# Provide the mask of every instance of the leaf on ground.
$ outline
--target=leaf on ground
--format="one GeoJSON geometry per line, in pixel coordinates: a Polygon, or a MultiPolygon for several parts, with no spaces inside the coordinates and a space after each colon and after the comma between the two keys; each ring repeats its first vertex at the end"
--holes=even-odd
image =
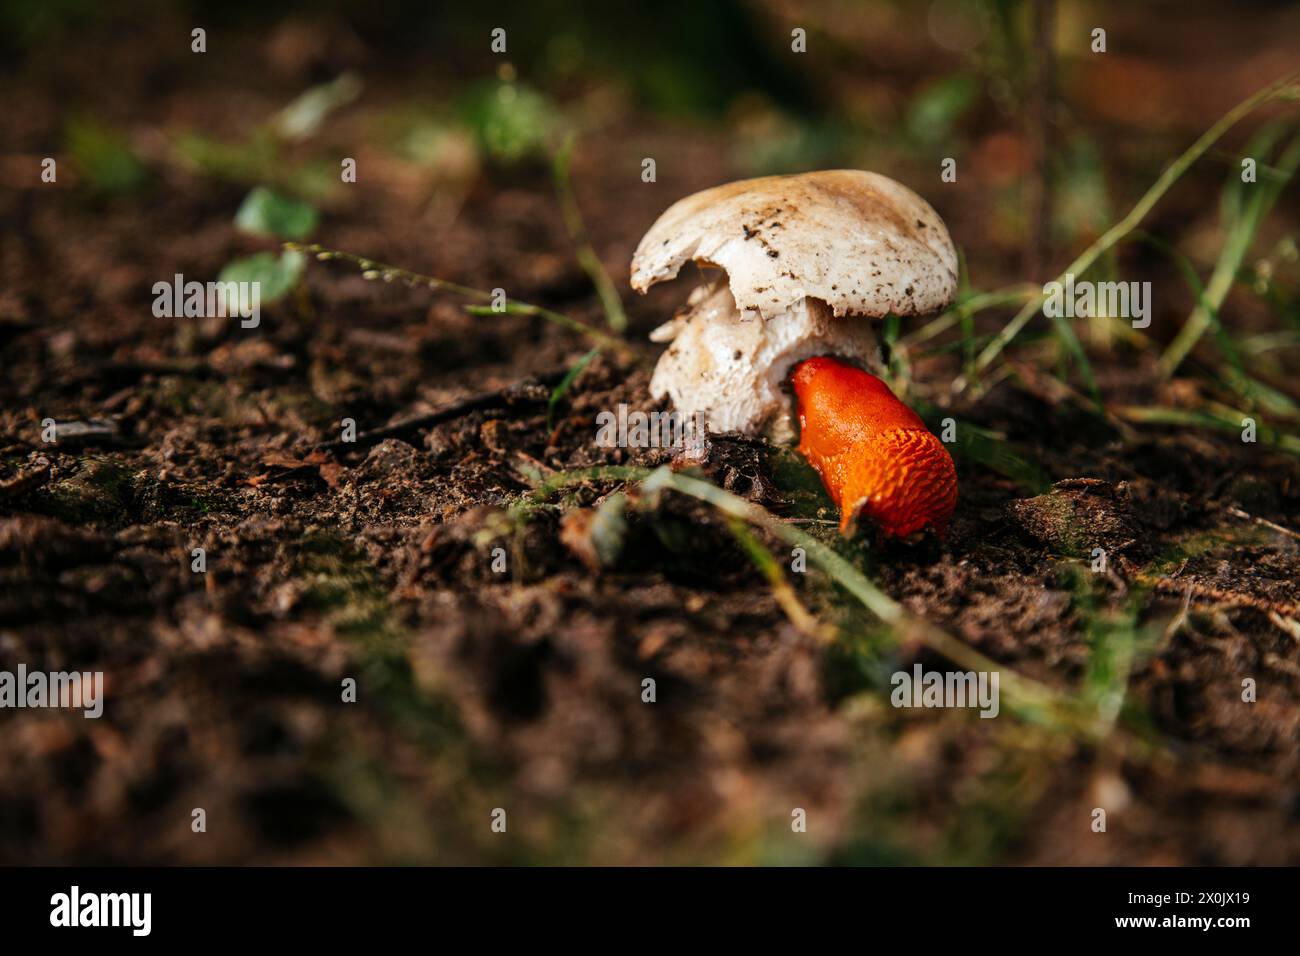
{"type": "Polygon", "coordinates": [[[278,255],[271,252],[263,252],[231,261],[219,274],[219,281],[259,283],[260,304],[269,304],[281,299],[292,291],[301,279],[305,266],[305,256],[293,250],[287,250],[278,255]]]}
{"type": "Polygon", "coordinates": [[[308,237],[318,224],[319,214],[315,207],[303,201],[289,197],[263,186],[258,186],[253,189],[244,200],[235,216],[234,223],[241,232],[291,240],[302,240],[308,237]]]}
{"type": "Polygon", "coordinates": [[[611,496],[596,508],[575,509],[566,513],[562,520],[560,536],[565,546],[589,568],[594,571],[613,566],[620,555],[626,534],[627,525],[625,511],[627,500],[625,495],[620,493],[611,496]]]}
{"type": "Polygon", "coordinates": [[[353,73],[346,71],[333,80],[310,88],[302,93],[271,120],[275,131],[285,139],[299,141],[314,134],[328,115],[338,108],[354,101],[362,92],[362,81],[353,73]]]}
{"type": "Polygon", "coordinates": [[[319,472],[320,476],[332,490],[338,490],[340,486],[340,479],[344,470],[342,465],[335,463],[324,463],[319,466],[319,472]]]}

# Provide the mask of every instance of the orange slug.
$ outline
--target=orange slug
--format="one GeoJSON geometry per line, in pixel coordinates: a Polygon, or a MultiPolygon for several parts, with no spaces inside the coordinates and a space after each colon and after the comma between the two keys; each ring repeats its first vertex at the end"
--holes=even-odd
{"type": "Polygon", "coordinates": [[[958,497],[956,472],[951,457],[941,441],[928,431],[918,415],[899,401],[880,378],[829,357],[815,357],[798,364],[793,375],[801,431],[798,449],[820,475],[825,487],[841,511],[841,531],[846,534],[859,517],[869,518],[886,534],[906,539],[929,526],[944,537],[958,497]]]}

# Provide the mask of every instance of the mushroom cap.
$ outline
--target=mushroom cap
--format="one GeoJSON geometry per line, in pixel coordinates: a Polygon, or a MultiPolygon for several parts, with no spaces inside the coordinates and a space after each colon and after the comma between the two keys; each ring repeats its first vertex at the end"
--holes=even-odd
{"type": "Polygon", "coordinates": [[[742,311],[756,310],[765,317],[783,312],[805,297],[825,301],[835,316],[856,315],[875,317],[924,314],[948,307],[957,292],[958,256],[945,225],[931,206],[910,189],[880,174],[857,170],[836,170],[744,180],[711,188],[682,199],[665,211],[641,240],[632,261],[631,285],[642,294],[653,284],[674,278],[689,259],[725,269],[736,305],[742,311]]]}

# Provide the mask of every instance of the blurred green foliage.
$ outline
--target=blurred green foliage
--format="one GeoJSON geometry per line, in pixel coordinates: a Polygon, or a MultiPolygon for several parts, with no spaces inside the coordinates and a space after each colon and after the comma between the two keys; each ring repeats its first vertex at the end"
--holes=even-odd
{"type": "Polygon", "coordinates": [[[302,93],[272,119],[270,125],[277,135],[283,139],[296,142],[308,138],[317,132],[326,118],[335,110],[352,102],[360,96],[363,86],[359,77],[351,72],[344,72],[331,81],[313,86],[302,93]]]}
{"type": "Polygon", "coordinates": [[[904,127],[909,137],[918,144],[929,146],[949,140],[954,136],[957,124],[975,105],[981,92],[980,83],[974,75],[965,72],[951,74],[929,83],[914,95],[908,105],[904,121],[904,127]]]}
{"type": "MultiPolygon", "coordinates": [[[[292,240],[306,239],[317,226],[320,215],[315,207],[260,185],[252,190],[241,205],[234,219],[235,227],[248,234],[292,240]]],[[[283,299],[297,287],[305,271],[306,257],[298,251],[286,250],[279,253],[263,252],[229,262],[220,275],[221,281],[260,282],[261,302],[267,304],[283,299]]]]}
{"type": "Polygon", "coordinates": [[[319,214],[315,207],[305,202],[288,197],[268,188],[260,186],[250,192],[237,212],[234,222],[237,228],[247,233],[291,240],[301,240],[307,238],[318,224],[319,214]]]}
{"type": "Polygon", "coordinates": [[[772,175],[857,165],[857,158],[866,148],[866,141],[862,133],[843,121],[831,120],[806,122],[785,115],[753,134],[740,136],[735,158],[738,166],[750,175],[772,175]]]}
{"type": "Polygon", "coordinates": [[[1061,244],[1069,246],[1099,234],[1114,219],[1101,152],[1095,140],[1084,131],[1080,130],[1073,133],[1061,147],[1055,159],[1053,178],[1055,193],[1052,221],[1056,238],[1061,244]]]}
{"type": "Polygon", "coordinates": [[[281,190],[309,200],[323,200],[339,183],[339,167],[333,161],[317,160],[294,162],[283,157],[279,142],[265,129],[260,129],[242,143],[224,143],[200,133],[187,132],[177,135],[172,144],[177,158],[194,170],[215,179],[247,186],[271,183],[281,190]]]}
{"type": "MultiPolygon", "coordinates": [[[[257,125],[243,142],[225,143],[191,130],[175,137],[172,144],[176,156],[190,168],[217,179],[247,185],[273,184],[282,191],[312,201],[325,199],[339,183],[338,167],[333,160],[317,159],[295,160],[290,153],[294,145],[316,134],[328,116],[360,95],[362,83],[355,75],[345,72],[330,81],[310,87],[279,111],[257,125]]],[[[285,238],[303,238],[286,234],[285,238]]]]}
{"type": "MultiPolygon", "coordinates": [[[[507,9],[487,4],[414,3],[409,0],[323,0],[311,6],[310,16],[345,21],[371,47],[397,52],[418,50],[440,68],[455,72],[460,64],[480,61],[493,27],[505,27],[508,35],[507,57],[520,71],[546,85],[561,84],[574,75],[619,77],[643,108],[711,115],[722,114],[740,92],[758,91],[782,107],[808,116],[818,106],[800,69],[771,42],[773,26],[757,6],[738,0],[661,0],[653,4],[610,4],[601,0],[536,0],[507,9]]],[[[0,47],[21,53],[65,34],[105,25],[121,37],[137,26],[155,26],[172,18],[216,31],[264,31],[280,18],[309,15],[296,4],[260,0],[117,0],[112,5],[83,0],[8,0],[0,6],[0,47]]],[[[778,37],[789,34],[784,24],[778,24],[778,37]]],[[[318,90],[312,100],[321,100],[328,92],[318,90]]]]}
{"type": "Polygon", "coordinates": [[[529,161],[545,161],[558,144],[557,140],[563,124],[563,115],[553,101],[525,84],[510,82],[492,82],[473,86],[464,96],[458,110],[459,117],[471,133],[482,154],[494,165],[510,166],[529,161]]]}
{"type": "Polygon", "coordinates": [[[67,123],[64,131],[65,147],[73,158],[86,186],[93,192],[106,195],[119,195],[133,192],[144,185],[148,177],[147,168],[131,149],[123,132],[88,117],[75,117],[67,123]]]}
{"type": "Polygon", "coordinates": [[[305,256],[298,251],[286,250],[280,253],[260,252],[251,256],[234,260],[225,266],[218,277],[221,282],[260,282],[260,301],[263,306],[278,301],[293,291],[302,277],[306,262],[305,256]]]}
{"type": "Polygon", "coordinates": [[[173,144],[177,155],[187,165],[214,178],[236,182],[258,181],[269,178],[273,173],[278,152],[274,138],[262,131],[244,143],[226,144],[199,133],[187,132],[178,135],[173,144]]]}
{"type": "MultiPolygon", "coordinates": [[[[0,51],[20,51],[63,30],[108,20],[115,14],[110,5],[94,3],[89,0],[5,0],[0,6],[0,51]]],[[[143,3],[139,7],[143,13],[143,3]]]]}

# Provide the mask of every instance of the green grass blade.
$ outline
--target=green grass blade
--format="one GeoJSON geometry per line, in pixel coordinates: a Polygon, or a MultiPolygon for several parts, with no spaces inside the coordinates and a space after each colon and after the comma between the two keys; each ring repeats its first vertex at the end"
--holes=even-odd
{"type": "Polygon", "coordinates": [[[610,328],[619,334],[627,328],[627,317],[616,287],[591,243],[572,188],[570,170],[575,137],[571,132],[554,156],[552,167],[555,188],[569,234],[576,247],[577,260],[595,288],[610,328]]]}
{"type": "Polygon", "coordinates": [[[1174,373],[1214,321],[1212,315],[1217,312],[1235,282],[1242,263],[1261,225],[1285,185],[1291,179],[1300,163],[1300,135],[1296,135],[1282,154],[1275,167],[1275,175],[1264,178],[1245,203],[1240,205],[1237,218],[1228,224],[1228,233],[1214,270],[1206,287],[1205,302],[1198,304],[1162,356],[1159,365],[1161,372],[1166,378],[1174,373]]]}
{"type": "Polygon", "coordinates": [[[548,400],[547,417],[547,429],[548,433],[553,430],[553,418],[555,410],[576,379],[587,366],[600,352],[600,346],[596,346],[586,353],[571,367],[552,392],[548,400]]]}
{"type": "MultiPolygon", "coordinates": [[[[1082,275],[1103,255],[1137,227],[1163,196],[1204,153],[1240,120],[1271,100],[1284,96],[1294,98],[1297,92],[1293,84],[1300,71],[1293,71],[1244,100],[1227,113],[1172,162],[1123,218],[1113,225],[1087,248],[1057,277],[1057,281],[1064,282],[1066,274],[1082,275]]],[[[1039,311],[1046,300],[1046,293],[1041,292],[1027,302],[977,358],[976,368],[979,372],[987,369],[1039,311]]]]}

